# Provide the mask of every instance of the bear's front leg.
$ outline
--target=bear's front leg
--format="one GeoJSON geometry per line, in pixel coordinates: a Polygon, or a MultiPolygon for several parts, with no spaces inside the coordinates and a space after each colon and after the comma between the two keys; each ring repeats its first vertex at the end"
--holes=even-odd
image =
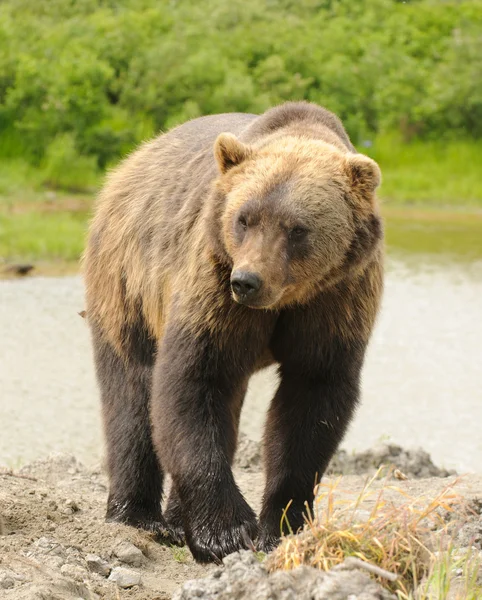
{"type": "Polygon", "coordinates": [[[164,469],[171,474],[175,491],[178,495],[187,542],[195,559],[201,562],[218,561],[228,554],[250,545],[257,535],[257,521],[254,513],[243,497],[234,480],[230,464],[235,450],[240,391],[245,389],[247,377],[246,360],[226,348],[220,349],[208,334],[193,335],[181,327],[169,326],[159,348],[154,374],[151,413],[155,447],[164,469]]]}
{"type": "Polygon", "coordinates": [[[323,362],[311,361],[306,351],[298,353],[294,351],[291,358],[287,357],[280,370],[281,382],[269,410],[265,433],[266,486],[260,518],[260,535],[257,548],[268,553],[278,544],[281,534],[297,531],[304,523],[304,515],[312,514],[315,486],[319,481],[342,438],[356,406],[359,394],[359,376],[365,347],[350,347],[335,343],[323,362]],[[286,519],[281,520],[286,509],[286,519]]]}

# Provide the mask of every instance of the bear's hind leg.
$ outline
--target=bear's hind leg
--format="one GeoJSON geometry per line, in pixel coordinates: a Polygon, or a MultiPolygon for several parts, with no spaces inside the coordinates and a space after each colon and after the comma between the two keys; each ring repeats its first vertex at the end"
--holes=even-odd
{"type": "Polygon", "coordinates": [[[152,365],[147,361],[140,361],[134,355],[121,359],[110,343],[102,338],[101,334],[93,330],[93,341],[97,375],[101,393],[109,478],[110,484],[106,520],[124,523],[156,533],[161,538],[173,543],[183,543],[181,539],[168,526],[162,514],[161,505],[163,474],[152,444],[149,410],[152,365]]]}
{"type": "Polygon", "coordinates": [[[170,490],[165,511],[165,518],[169,526],[180,539],[185,539],[185,535],[181,502],[178,494],[173,485],[170,490]]]}

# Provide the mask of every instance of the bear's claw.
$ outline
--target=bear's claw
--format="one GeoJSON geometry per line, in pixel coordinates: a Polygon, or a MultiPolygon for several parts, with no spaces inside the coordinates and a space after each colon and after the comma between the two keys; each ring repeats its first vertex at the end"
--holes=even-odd
{"type": "Polygon", "coordinates": [[[268,530],[264,530],[262,529],[258,538],[256,546],[257,551],[263,552],[267,554],[274,550],[278,546],[280,542],[280,536],[269,532],[268,530]]]}
{"type": "Polygon", "coordinates": [[[178,546],[185,546],[185,538],[183,530],[169,525],[162,515],[154,518],[144,517],[132,517],[124,516],[108,517],[105,521],[120,523],[134,527],[148,532],[154,535],[155,540],[161,543],[166,543],[178,546]]]}
{"type": "Polygon", "coordinates": [[[188,544],[192,554],[196,561],[203,563],[207,563],[214,562],[220,564],[225,556],[242,549],[255,549],[252,540],[256,537],[257,529],[256,519],[233,527],[230,527],[215,533],[205,530],[199,535],[192,533],[187,537],[188,544]]]}

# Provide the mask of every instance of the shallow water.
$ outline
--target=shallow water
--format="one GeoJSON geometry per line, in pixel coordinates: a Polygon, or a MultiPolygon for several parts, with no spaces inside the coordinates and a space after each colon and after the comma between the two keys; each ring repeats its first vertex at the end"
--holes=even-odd
{"type": "MultiPolygon", "coordinates": [[[[407,446],[422,446],[431,453],[437,463],[463,471],[482,471],[482,265],[473,249],[462,261],[449,259],[439,252],[434,257],[400,253],[389,230],[389,246],[393,257],[389,262],[383,306],[367,356],[363,379],[363,402],[343,444],[345,448],[360,450],[386,439],[407,446]]],[[[53,451],[73,452],[84,462],[98,461],[102,454],[102,439],[97,389],[86,322],[76,314],[83,308],[82,283],[80,277],[40,278],[0,281],[0,463],[15,466],[53,451]]],[[[266,410],[276,384],[276,371],[269,370],[253,377],[242,416],[242,429],[253,439],[260,439],[266,410]]],[[[482,240],[475,233],[469,247],[476,249],[479,242],[482,256],[482,240]]]]}

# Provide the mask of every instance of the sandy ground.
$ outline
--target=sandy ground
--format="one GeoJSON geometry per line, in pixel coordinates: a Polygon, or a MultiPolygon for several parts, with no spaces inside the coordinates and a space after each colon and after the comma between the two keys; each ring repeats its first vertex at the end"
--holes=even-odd
{"type": "MultiPolygon", "coordinates": [[[[83,292],[80,277],[0,281],[0,426],[0,465],[15,469],[10,473],[0,471],[0,509],[5,521],[0,540],[0,598],[26,600],[95,599],[99,598],[166,599],[186,580],[204,576],[213,568],[195,564],[188,551],[161,546],[144,533],[125,527],[105,524],[103,519],[107,494],[107,479],[99,467],[84,467],[72,455],[87,465],[100,464],[103,455],[99,405],[87,326],[76,313],[83,308],[83,292]],[[46,458],[53,451],[68,452],[54,459],[46,458]]],[[[482,276],[456,268],[412,270],[401,264],[394,264],[388,275],[383,309],[369,350],[363,380],[363,403],[343,446],[350,450],[367,448],[386,437],[407,447],[421,445],[431,453],[437,464],[464,472],[482,473],[482,389],[480,385],[480,359],[482,355],[482,276]]],[[[266,409],[276,384],[276,372],[269,370],[253,378],[242,416],[241,430],[254,440],[260,439],[266,409]]],[[[235,476],[252,507],[259,511],[263,480],[259,462],[240,460],[235,476]]],[[[427,477],[432,471],[421,470],[422,479],[395,482],[397,487],[412,495],[435,495],[456,478],[427,477]]],[[[457,481],[456,490],[467,498],[482,498],[482,475],[471,474],[457,481]]],[[[366,476],[346,475],[339,487],[348,495],[358,494],[366,476]]],[[[482,520],[468,531],[478,549],[482,543],[482,520]]]]}
{"type": "MultiPolygon", "coordinates": [[[[188,550],[159,545],[146,534],[128,527],[103,523],[107,490],[106,478],[100,469],[86,469],[70,455],[59,456],[37,461],[14,473],[0,474],[0,506],[5,519],[4,535],[0,535],[0,598],[21,600],[108,599],[164,600],[170,597],[185,580],[206,576],[214,567],[195,564],[188,550]],[[115,577],[123,577],[124,581],[114,582],[115,577]]],[[[394,486],[410,496],[434,496],[456,481],[455,490],[467,499],[482,498],[482,475],[469,475],[458,480],[455,476],[395,481],[394,486]]],[[[258,461],[252,459],[249,448],[242,448],[235,472],[237,481],[254,510],[259,510],[264,478],[258,461]]],[[[367,475],[351,475],[343,478],[338,487],[343,497],[353,497],[359,494],[367,475]]],[[[469,532],[474,538],[464,543],[482,548],[482,516],[479,524],[469,532]]],[[[377,482],[364,507],[368,510],[382,482],[377,482]]],[[[391,494],[394,502],[402,502],[406,497],[395,491],[391,494]]]]}
{"type": "MultiPolygon", "coordinates": [[[[392,263],[386,281],[386,291],[382,310],[367,356],[363,377],[363,397],[361,407],[344,442],[346,449],[359,450],[373,446],[380,438],[389,439],[406,447],[421,446],[430,452],[437,463],[460,471],[482,472],[482,437],[479,432],[482,419],[482,388],[480,384],[480,360],[482,356],[482,275],[474,268],[427,265],[419,272],[404,263],[392,263]]],[[[102,456],[102,437],[98,396],[87,325],[76,313],[83,308],[83,289],[80,277],[63,277],[0,281],[0,424],[0,465],[16,467],[53,452],[71,452],[86,464],[96,463],[102,456]]],[[[276,372],[268,370],[253,377],[242,415],[241,429],[253,439],[260,439],[266,410],[276,384],[276,372]]]]}

